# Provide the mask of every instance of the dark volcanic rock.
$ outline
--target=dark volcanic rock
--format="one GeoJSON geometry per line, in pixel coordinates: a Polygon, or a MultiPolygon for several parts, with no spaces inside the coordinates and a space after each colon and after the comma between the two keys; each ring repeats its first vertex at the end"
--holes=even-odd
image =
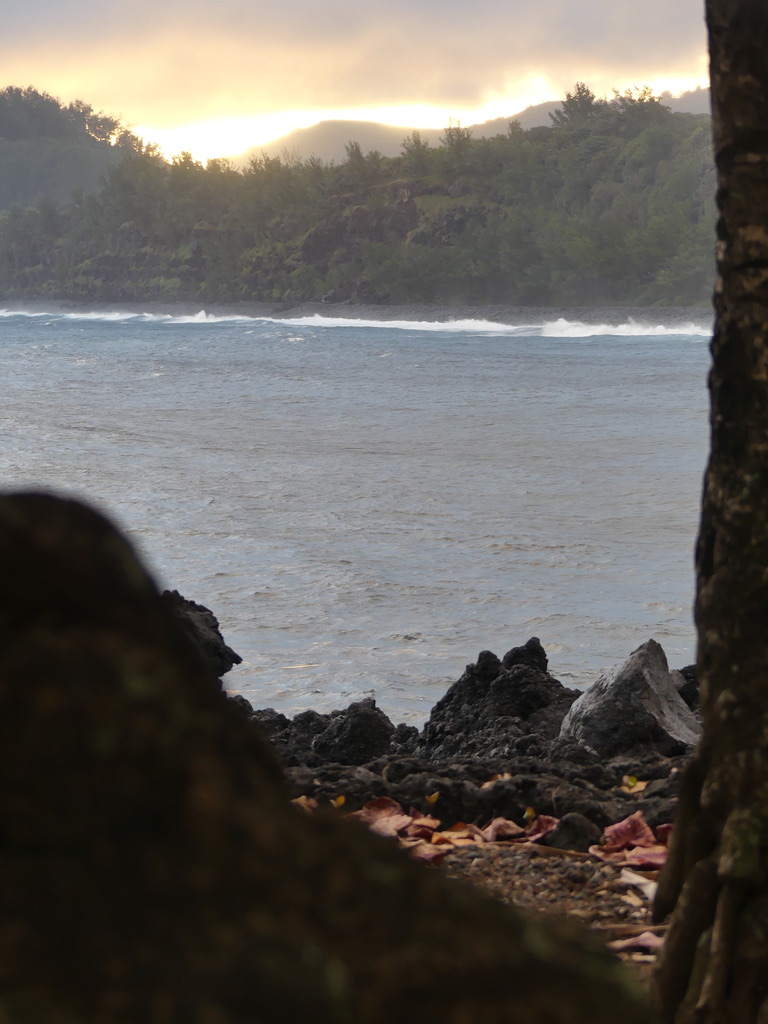
{"type": "Polygon", "coordinates": [[[334,718],[323,732],[316,736],[312,743],[312,750],[328,761],[333,761],[343,764],[362,765],[388,751],[394,730],[393,724],[376,705],[373,699],[369,698],[351,704],[347,710],[334,718]]]}
{"type": "Polygon", "coordinates": [[[697,670],[695,665],[689,665],[678,671],[682,681],[678,689],[679,694],[687,705],[694,713],[698,713],[700,709],[700,698],[698,685],[697,670]]]}
{"type": "Polygon", "coordinates": [[[289,767],[286,772],[292,796],[304,795],[315,798],[321,806],[343,797],[345,810],[357,810],[373,797],[386,796],[398,801],[405,809],[411,807],[438,817],[444,826],[463,821],[484,824],[499,815],[524,825],[528,809],[561,818],[573,811],[582,815],[600,829],[641,809],[652,825],[672,821],[676,803],[677,761],[663,761],[666,778],[655,781],[643,793],[631,794],[621,790],[621,774],[606,763],[592,781],[582,775],[581,766],[525,757],[496,761],[432,762],[417,758],[384,757],[358,768],[334,764],[311,767],[289,767]]]}
{"type": "Polygon", "coordinates": [[[415,727],[400,723],[395,727],[390,744],[390,753],[405,758],[415,753],[420,739],[420,731],[415,727]]]}
{"type": "Polygon", "coordinates": [[[585,816],[577,812],[569,812],[562,817],[554,830],[543,837],[542,844],[552,848],[587,852],[590,846],[598,843],[602,834],[601,830],[595,823],[585,816]]]}
{"type": "Polygon", "coordinates": [[[165,590],[162,595],[162,599],[170,609],[196,647],[219,678],[229,671],[233,666],[241,663],[242,658],[226,644],[220,631],[219,623],[215,615],[208,608],[185,598],[176,590],[170,591],[165,590]]]}
{"type": "MultiPolygon", "coordinates": [[[[343,796],[346,810],[356,810],[373,797],[388,796],[405,806],[436,815],[445,826],[460,820],[482,823],[501,815],[523,824],[528,808],[561,818],[570,814],[581,815],[600,829],[642,808],[651,825],[673,820],[680,758],[663,757],[664,741],[624,749],[626,737],[618,742],[613,757],[598,751],[579,734],[559,738],[562,721],[580,693],[566,688],[548,673],[546,653],[534,637],[525,644],[512,649],[501,659],[485,650],[437,704],[422,732],[403,724],[395,727],[370,699],[327,714],[305,711],[290,719],[272,709],[251,712],[251,721],[272,741],[287,774],[291,795],[314,797],[322,807],[343,796]],[[620,788],[626,775],[649,783],[642,793],[629,794],[620,788]]],[[[619,711],[631,706],[637,695],[634,683],[619,699],[619,711]]],[[[683,683],[683,676],[669,672],[673,683],[683,683]]],[[[564,842],[575,842],[566,830],[564,842]]],[[[239,697],[243,710],[248,703],[239,697]]]]}
{"type": "Polygon", "coordinates": [[[481,651],[476,664],[468,666],[464,674],[435,706],[425,726],[419,750],[432,759],[462,755],[503,757],[521,753],[543,753],[543,744],[557,736],[564,714],[579,695],[579,691],[566,688],[547,672],[547,658],[538,638],[531,638],[524,646],[511,649],[501,661],[489,651],[481,651]]]}
{"type": "Polygon", "coordinates": [[[271,708],[254,710],[250,720],[272,743],[283,765],[288,766],[302,765],[309,766],[323,763],[324,759],[320,755],[313,752],[312,745],[316,737],[320,736],[329,726],[334,716],[342,713],[323,714],[310,710],[299,713],[292,720],[271,708]]]}
{"type": "Polygon", "coordinates": [[[351,704],[347,709],[324,714],[309,710],[299,713],[291,720],[271,708],[254,711],[250,719],[274,745],[283,764],[289,767],[303,765],[311,767],[326,764],[361,765],[389,752],[395,739],[394,752],[409,752],[418,733],[413,727],[399,726],[397,730],[389,719],[376,705],[374,699],[368,698],[351,704]]]}
{"type": "MultiPolygon", "coordinates": [[[[624,663],[601,677],[573,704],[562,723],[560,739],[591,747],[599,754],[606,757],[651,749],[665,755],[679,754],[692,750],[700,733],[700,724],[677,691],[682,685],[679,673],[670,673],[664,652],[657,642],[649,640],[630,655],[624,663]]],[[[557,757],[559,746],[556,742],[552,748],[552,755],[557,757]]]]}
{"type": "Polygon", "coordinates": [[[538,638],[533,636],[524,645],[512,648],[504,656],[501,663],[504,669],[509,670],[518,665],[523,665],[544,672],[548,672],[548,661],[546,653],[538,638]]]}

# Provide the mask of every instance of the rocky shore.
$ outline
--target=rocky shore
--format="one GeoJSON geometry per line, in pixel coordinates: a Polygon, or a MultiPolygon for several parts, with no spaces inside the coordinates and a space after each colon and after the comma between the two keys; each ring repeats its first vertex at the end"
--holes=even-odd
{"type": "MultiPolygon", "coordinates": [[[[370,698],[326,714],[308,710],[289,718],[271,708],[256,709],[240,694],[228,700],[272,746],[287,778],[291,796],[355,811],[381,796],[439,820],[441,829],[461,822],[482,824],[501,817],[523,825],[532,812],[560,819],[557,827],[540,841],[547,846],[583,852],[598,840],[604,828],[640,811],[651,828],[673,821],[679,773],[700,734],[698,691],[694,666],[670,671],[663,648],[652,638],[584,691],[567,688],[549,672],[547,655],[537,637],[504,653],[503,658],[484,650],[435,705],[422,729],[392,722],[370,698]]],[[[240,660],[225,643],[214,613],[172,591],[162,596],[219,676],[240,660]]]]}
{"type": "MultiPolygon", "coordinates": [[[[436,704],[422,729],[394,723],[368,698],[327,714],[307,710],[290,718],[272,709],[254,709],[242,695],[227,701],[276,752],[294,802],[307,810],[355,817],[377,833],[395,839],[417,859],[441,865],[440,872],[516,909],[581,923],[599,935],[646,983],[667,928],[652,921],[651,902],[674,818],[680,772],[701,731],[695,669],[670,670],[662,647],[651,638],[585,691],[567,688],[549,672],[547,654],[536,636],[500,657],[484,650],[436,704]]],[[[175,594],[164,596],[213,668],[226,672],[238,656],[226,646],[213,613],[175,594]]]]}
{"type": "Polygon", "coordinates": [[[667,929],[652,922],[651,903],[675,811],[680,773],[700,734],[698,690],[693,666],[671,672],[661,645],[650,639],[584,692],[568,688],[550,674],[546,652],[536,637],[498,657],[484,650],[436,704],[422,730],[392,723],[370,698],[326,715],[307,710],[290,719],[272,709],[254,709],[241,695],[229,698],[253,727],[268,738],[280,759],[294,802],[307,809],[337,808],[383,835],[396,837],[412,856],[442,865],[441,872],[511,907],[584,924],[605,940],[645,984],[667,929]],[[655,851],[616,846],[625,853],[611,853],[611,839],[637,828],[646,834],[642,844],[655,851]]]}
{"type": "Polygon", "coordinates": [[[536,637],[500,657],[484,650],[433,708],[423,729],[392,723],[370,698],[326,715],[307,710],[290,719],[272,709],[255,709],[241,696],[230,698],[254,726],[271,741],[284,768],[293,797],[311,798],[321,805],[342,803],[346,811],[355,811],[373,798],[387,797],[406,807],[438,818],[442,827],[461,822],[485,823],[499,816],[523,824],[531,811],[561,819],[558,827],[541,841],[547,846],[586,851],[606,827],[640,810],[651,827],[673,821],[679,770],[699,734],[698,697],[693,668],[670,672],[662,647],[651,639],[584,693],[567,688],[549,673],[546,653],[536,637]]]}

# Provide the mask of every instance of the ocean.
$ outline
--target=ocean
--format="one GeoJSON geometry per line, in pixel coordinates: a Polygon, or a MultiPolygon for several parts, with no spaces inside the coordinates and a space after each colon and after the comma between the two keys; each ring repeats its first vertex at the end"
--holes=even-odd
{"type": "Polygon", "coordinates": [[[482,648],[499,654],[538,635],[548,653],[551,672],[567,685],[586,686],[652,636],[662,645],[673,668],[694,660],[693,553],[708,440],[706,379],[711,316],[700,311],[517,311],[502,323],[491,316],[449,320],[447,310],[383,320],[330,312],[291,316],[59,310],[0,310],[1,409],[0,485],[4,489],[41,488],[85,498],[117,520],[139,550],[159,583],[211,608],[243,663],[224,677],[228,690],[289,714],[311,707],[324,712],[370,695],[393,720],[418,724],[482,648]]]}

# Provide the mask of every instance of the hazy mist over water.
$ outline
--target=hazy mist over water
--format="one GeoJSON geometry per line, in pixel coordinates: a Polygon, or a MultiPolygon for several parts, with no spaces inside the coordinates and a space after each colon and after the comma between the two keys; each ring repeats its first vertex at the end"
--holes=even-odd
{"type": "Polygon", "coordinates": [[[86,497],[116,518],[144,554],[159,582],[214,610],[226,639],[245,659],[224,681],[259,707],[329,710],[370,694],[393,719],[420,722],[445,689],[485,647],[499,654],[537,634],[548,652],[552,672],[567,684],[586,684],[652,635],[663,645],[673,668],[693,661],[693,548],[707,444],[708,315],[704,311],[670,321],[650,310],[631,318],[601,310],[577,321],[558,310],[512,326],[478,319],[452,322],[366,321],[313,316],[284,319],[120,313],[0,313],[0,342],[4,395],[0,413],[0,483],[5,490],[40,486],[86,497]]]}

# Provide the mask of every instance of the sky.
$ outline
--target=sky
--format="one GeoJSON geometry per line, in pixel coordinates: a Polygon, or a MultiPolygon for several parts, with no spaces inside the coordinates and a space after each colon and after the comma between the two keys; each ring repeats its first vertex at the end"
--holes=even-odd
{"type": "Polygon", "coordinates": [[[701,0],[466,0],[190,0],[28,0],[4,6],[0,48],[1,86],[32,86],[67,103],[78,98],[116,117],[145,140],[157,143],[168,157],[187,150],[199,160],[236,154],[325,119],[371,120],[414,128],[443,128],[450,120],[467,125],[514,114],[532,104],[560,98],[580,80],[601,96],[643,84],[674,95],[707,83],[706,38],[701,0]]]}

